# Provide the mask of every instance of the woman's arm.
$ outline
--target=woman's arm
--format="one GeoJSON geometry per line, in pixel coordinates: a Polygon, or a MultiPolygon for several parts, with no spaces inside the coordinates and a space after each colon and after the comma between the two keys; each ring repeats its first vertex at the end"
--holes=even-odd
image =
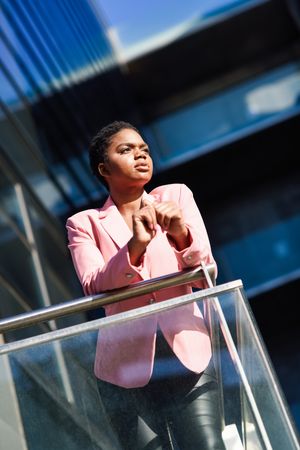
{"type": "Polygon", "coordinates": [[[111,252],[111,256],[106,261],[104,256],[96,242],[94,234],[91,228],[90,221],[82,215],[79,218],[77,215],[68,219],[66,225],[68,232],[69,247],[76,272],[86,295],[89,295],[129,285],[147,278],[147,275],[144,270],[143,261],[143,256],[139,260],[139,265],[135,265],[131,263],[128,246],[127,244],[118,250],[111,241],[111,250],[106,249],[106,254],[111,252]]]}
{"type": "Polygon", "coordinates": [[[177,221],[177,224],[184,225],[187,235],[183,234],[180,242],[176,238],[176,231],[181,227],[173,228],[167,231],[167,236],[176,256],[180,270],[188,267],[200,265],[202,261],[206,264],[215,263],[212,253],[210,244],[205,225],[193,196],[192,191],[184,184],[170,185],[157,189],[152,192],[159,195],[161,199],[161,204],[167,203],[171,201],[175,203],[180,211],[181,219],[177,221]]]}

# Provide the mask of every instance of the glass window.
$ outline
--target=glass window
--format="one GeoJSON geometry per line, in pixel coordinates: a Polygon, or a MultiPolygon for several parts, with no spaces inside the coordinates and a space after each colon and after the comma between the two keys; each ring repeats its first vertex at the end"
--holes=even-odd
{"type": "Polygon", "coordinates": [[[179,164],[216,148],[263,127],[267,126],[288,116],[299,114],[300,110],[300,64],[296,63],[286,65],[245,83],[239,85],[199,102],[194,103],[154,121],[149,128],[149,132],[153,131],[153,138],[156,142],[154,149],[157,154],[158,163],[161,168],[179,164]]]}
{"type": "Polygon", "coordinates": [[[299,274],[300,268],[300,214],[285,221],[279,222],[271,226],[246,235],[241,239],[230,242],[214,250],[215,257],[219,264],[219,270],[218,283],[225,282],[231,279],[241,278],[248,292],[253,292],[265,283],[269,283],[269,289],[276,279],[288,279],[294,272],[299,274]]]}

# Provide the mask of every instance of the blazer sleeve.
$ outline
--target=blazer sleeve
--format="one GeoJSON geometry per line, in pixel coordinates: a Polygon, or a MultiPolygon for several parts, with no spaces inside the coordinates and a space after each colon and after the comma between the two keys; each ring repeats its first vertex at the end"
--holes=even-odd
{"type": "Polygon", "coordinates": [[[123,287],[142,280],[143,264],[137,267],[131,264],[127,245],[121,248],[106,262],[99,248],[96,244],[94,236],[91,230],[91,226],[87,218],[73,216],[67,220],[66,226],[68,233],[68,238],[69,242],[68,247],[70,251],[75,269],[84,291],[85,295],[90,295],[117,288],[123,287]]]}
{"type": "MultiPolygon", "coordinates": [[[[217,276],[217,266],[212,254],[211,246],[204,222],[193,196],[192,192],[186,185],[182,184],[180,186],[178,202],[181,209],[187,227],[190,235],[190,246],[180,251],[177,250],[174,243],[170,240],[170,244],[173,246],[174,252],[177,258],[180,270],[193,266],[201,265],[201,261],[206,264],[215,264],[215,276],[217,276]]],[[[204,287],[204,283],[200,283],[198,287],[204,287]]]]}

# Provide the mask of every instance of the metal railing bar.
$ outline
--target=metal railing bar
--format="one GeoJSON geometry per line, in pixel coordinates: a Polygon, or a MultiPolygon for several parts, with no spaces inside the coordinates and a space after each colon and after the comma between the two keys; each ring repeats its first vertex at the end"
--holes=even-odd
{"type": "MultiPolygon", "coordinates": [[[[143,295],[168,287],[175,286],[181,284],[186,284],[204,278],[202,266],[194,267],[194,268],[144,281],[139,282],[124,288],[116,289],[100,294],[88,296],[39,309],[34,311],[7,318],[0,320],[0,333],[30,326],[37,323],[59,318],[63,316],[88,310],[143,295]]],[[[215,266],[212,264],[208,266],[208,270],[214,271],[215,266]]]]}
{"type": "Polygon", "coordinates": [[[4,344],[0,346],[0,355],[32,347],[38,345],[48,343],[59,339],[63,339],[78,335],[85,332],[94,331],[109,326],[116,326],[130,320],[139,319],[143,318],[151,314],[166,311],[199,300],[243,288],[242,280],[237,280],[220,285],[213,288],[204,289],[196,292],[154,304],[148,305],[117,314],[61,329],[38,335],[14,342],[4,344]]]}
{"type": "MultiPolygon", "coordinates": [[[[27,298],[25,297],[23,291],[22,294],[7,276],[7,274],[3,273],[1,269],[0,270],[0,288],[2,288],[6,291],[7,291],[9,295],[11,295],[13,301],[12,305],[16,305],[26,312],[28,312],[32,311],[32,308],[27,298]]],[[[42,331],[46,332],[51,330],[49,324],[41,323],[42,324],[38,324],[38,326],[41,330],[42,331]]]]}

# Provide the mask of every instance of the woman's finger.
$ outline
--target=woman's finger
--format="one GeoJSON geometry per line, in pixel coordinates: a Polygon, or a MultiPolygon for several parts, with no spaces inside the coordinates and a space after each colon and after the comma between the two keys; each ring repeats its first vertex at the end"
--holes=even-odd
{"type": "Polygon", "coordinates": [[[154,205],[156,213],[157,221],[161,226],[164,230],[168,230],[172,220],[176,219],[180,216],[180,212],[177,206],[177,205],[172,202],[162,202],[160,203],[155,203],[154,205]]]}
{"type": "Polygon", "coordinates": [[[143,200],[141,204],[142,206],[138,213],[143,217],[145,222],[146,222],[148,227],[152,230],[156,230],[157,226],[157,223],[156,212],[153,206],[150,202],[144,201],[143,200]]]}

